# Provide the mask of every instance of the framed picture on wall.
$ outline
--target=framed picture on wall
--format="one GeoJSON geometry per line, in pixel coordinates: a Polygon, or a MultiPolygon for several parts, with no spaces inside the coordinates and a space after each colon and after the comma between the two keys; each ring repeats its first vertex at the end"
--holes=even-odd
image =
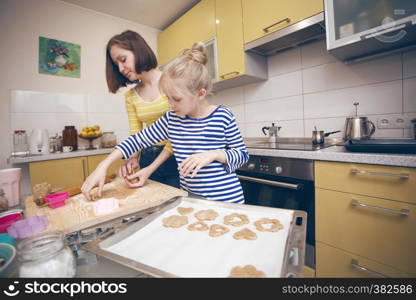
{"type": "Polygon", "coordinates": [[[81,49],[80,45],[58,40],[57,40],[39,36],[39,73],[69,77],[80,78],[80,53],[81,49]]]}

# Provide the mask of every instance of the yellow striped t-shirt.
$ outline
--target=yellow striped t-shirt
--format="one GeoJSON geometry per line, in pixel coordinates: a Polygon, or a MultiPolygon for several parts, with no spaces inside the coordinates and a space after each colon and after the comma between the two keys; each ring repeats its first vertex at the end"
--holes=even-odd
{"type": "MultiPolygon", "coordinates": [[[[128,115],[130,131],[130,135],[135,134],[140,131],[144,128],[150,125],[157,120],[169,110],[168,100],[166,96],[162,96],[152,102],[148,102],[142,99],[138,93],[137,93],[133,87],[125,93],[125,100],[126,110],[128,115]]],[[[171,147],[170,142],[164,141],[155,145],[165,145],[164,148],[172,153],[173,151],[171,147]]]]}

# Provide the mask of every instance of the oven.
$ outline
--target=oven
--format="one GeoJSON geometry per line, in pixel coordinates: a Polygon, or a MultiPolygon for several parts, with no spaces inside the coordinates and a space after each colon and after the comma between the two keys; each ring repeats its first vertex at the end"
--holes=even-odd
{"type": "Polygon", "coordinates": [[[314,189],[314,165],[312,160],[299,159],[250,155],[249,161],[236,172],[242,185],[246,204],[288,209],[301,210],[307,212],[307,230],[305,258],[305,264],[311,268],[315,268],[315,212],[314,189]]]}

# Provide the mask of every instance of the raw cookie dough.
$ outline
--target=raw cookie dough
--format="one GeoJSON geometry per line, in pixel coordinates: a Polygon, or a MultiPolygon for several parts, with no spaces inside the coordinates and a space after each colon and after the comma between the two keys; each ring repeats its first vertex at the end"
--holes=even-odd
{"type": "Polygon", "coordinates": [[[186,215],[192,212],[193,212],[194,209],[191,207],[178,207],[177,209],[180,215],[186,215]]]}
{"type": "Polygon", "coordinates": [[[248,240],[256,240],[257,238],[257,234],[251,230],[247,228],[245,228],[239,231],[234,233],[233,238],[237,240],[245,239],[248,240]]]}
{"type": "Polygon", "coordinates": [[[207,224],[202,221],[199,221],[192,224],[188,225],[187,229],[191,231],[205,231],[209,228],[207,224]]]}
{"type": "Polygon", "coordinates": [[[255,221],[254,224],[255,225],[257,230],[259,231],[266,232],[276,232],[283,228],[283,225],[276,219],[262,218],[262,219],[255,221]],[[262,226],[267,224],[269,224],[272,226],[269,228],[262,226]]]}
{"type": "Polygon", "coordinates": [[[228,277],[231,278],[262,278],[266,277],[266,274],[262,271],[256,269],[255,266],[251,265],[247,265],[243,267],[241,267],[237,266],[232,268],[230,273],[228,277]]]}
{"type": "Polygon", "coordinates": [[[162,220],[163,224],[165,227],[178,228],[184,225],[188,224],[188,217],[186,216],[182,216],[172,215],[162,220]]]}
{"type": "Polygon", "coordinates": [[[247,216],[243,214],[234,213],[224,217],[224,224],[226,225],[237,226],[241,226],[249,223],[249,220],[247,216]]]}
{"type": "Polygon", "coordinates": [[[211,209],[207,209],[209,210],[202,210],[195,213],[195,217],[200,221],[211,221],[215,219],[218,215],[219,214],[215,211],[211,209]]]}
{"type": "Polygon", "coordinates": [[[212,224],[209,231],[209,236],[213,237],[217,237],[222,235],[228,232],[229,232],[229,230],[228,228],[218,224],[212,224]]]}
{"type": "Polygon", "coordinates": [[[104,190],[102,191],[102,195],[100,198],[98,195],[98,190],[96,190],[92,193],[91,197],[92,201],[95,201],[106,198],[115,198],[119,200],[120,200],[124,199],[133,194],[136,190],[137,189],[123,188],[120,188],[116,189],[112,189],[104,190]]]}

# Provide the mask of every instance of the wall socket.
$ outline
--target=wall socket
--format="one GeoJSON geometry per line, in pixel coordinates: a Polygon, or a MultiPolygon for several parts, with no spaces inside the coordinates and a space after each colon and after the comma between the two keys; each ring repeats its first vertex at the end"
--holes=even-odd
{"type": "Polygon", "coordinates": [[[410,120],[409,120],[404,116],[385,116],[387,117],[378,118],[377,121],[377,128],[380,129],[403,129],[410,128],[410,120]]]}

